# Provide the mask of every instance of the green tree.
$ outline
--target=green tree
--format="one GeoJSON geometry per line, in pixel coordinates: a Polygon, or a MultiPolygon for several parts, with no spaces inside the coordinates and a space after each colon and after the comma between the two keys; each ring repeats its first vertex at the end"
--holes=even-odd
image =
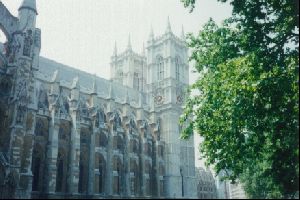
{"type": "MultiPolygon", "coordinates": [[[[188,45],[192,50],[191,60],[195,62],[195,68],[202,75],[190,89],[198,91],[199,95],[190,96],[186,103],[184,114],[181,119],[181,124],[187,125],[182,134],[182,138],[188,138],[195,130],[205,139],[199,148],[203,156],[207,158],[207,164],[214,164],[217,173],[221,170],[227,170],[229,179],[233,180],[239,179],[244,183],[246,191],[249,197],[264,198],[275,198],[292,197],[299,188],[299,53],[299,6],[298,1],[292,0],[230,0],[233,7],[233,16],[227,20],[219,27],[213,20],[209,20],[198,35],[189,34],[187,38],[188,45]]],[[[192,12],[195,5],[195,0],[181,0],[186,7],[190,7],[192,12]]]]}

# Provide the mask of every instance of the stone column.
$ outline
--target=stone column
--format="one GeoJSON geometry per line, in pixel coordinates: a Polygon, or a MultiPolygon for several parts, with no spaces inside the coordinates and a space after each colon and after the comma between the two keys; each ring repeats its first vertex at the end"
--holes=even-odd
{"type": "Polygon", "coordinates": [[[89,195],[93,195],[94,194],[94,190],[95,172],[95,133],[96,128],[94,126],[91,135],[91,142],[89,148],[89,178],[88,189],[88,193],[89,195]]]}
{"type": "Polygon", "coordinates": [[[60,120],[56,118],[55,114],[55,110],[52,110],[52,118],[50,122],[49,133],[49,138],[47,148],[47,168],[48,178],[47,193],[51,194],[55,193],[56,187],[56,176],[57,168],[56,163],[57,165],[58,147],[58,142],[59,138],[58,137],[60,124],[60,120]]]}
{"type": "Polygon", "coordinates": [[[34,141],[34,134],[36,118],[36,114],[34,109],[29,109],[27,116],[26,129],[26,133],[24,137],[23,151],[22,153],[23,159],[23,163],[21,163],[20,185],[22,189],[26,190],[25,195],[23,198],[28,198],[28,200],[31,196],[32,186],[32,181],[33,175],[31,169],[32,161],[32,157],[34,141]]]}
{"type": "Polygon", "coordinates": [[[157,153],[158,149],[157,148],[157,142],[155,141],[153,142],[152,153],[152,161],[153,167],[152,174],[153,172],[152,177],[153,175],[152,180],[152,196],[154,197],[158,197],[159,190],[158,185],[158,173],[159,173],[158,171],[159,167],[158,169],[158,164],[157,160],[158,162],[157,153]]]}
{"type": "Polygon", "coordinates": [[[130,194],[131,196],[130,185],[130,165],[129,148],[129,144],[128,140],[129,136],[130,133],[128,132],[126,136],[125,134],[124,141],[124,156],[123,160],[124,164],[124,179],[125,185],[124,190],[124,194],[127,198],[130,194]]]}
{"type": "Polygon", "coordinates": [[[30,109],[34,103],[33,95],[34,93],[34,83],[33,74],[31,68],[30,68],[32,60],[31,58],[21,56],[18,60],[18,64],[17,69],[14,75],[15,82],[13,94],[9,104],[13,106],[14,112],[13,121],[11,127],[11,133],[10,148],[11,152],[10,169],[10,173],[13,174],[13,178],[16,184],[14,187],[17,189],[15,194],[10,194],[15,198],[30,198],[31,192],[27,190],[29,189],[27,184],[31,184],[32,175],[30,170],[31,164],[30,157],[32,153],[32,137],[27,135],[26,131],[28,130],[30,132],[34,123],[33,122],[35,116],[31,115],[32,110],[30,109]],[[26,140],[26,143],[23,141],[26,140]]]}
{"type": "Polygon", "coordinates": [[[69,173],[68,180],[69,192],[72,194],[78,194],[79,175],[80,149],[80,123],[76,121],[77,114],[77,110],[73,110],[71,114],[72,122],[71,141],[70,161],[69,166],[69,173]]]}
{"type": "Polygon", "coordinates": [[[13,177],[16,185],[12,186],[10,192],[14,193],[12,194],[6,194],[10,196],[8,197],[15,198],[21,198],[22,193],[21,192],[19,186],[19,182],[20,176],[19,178],[20,173],[21,163],[21,148],[23,144],[23,137],[20,135],[18,135],[19,130],[20,132],[19,128],[13,127],[12,132],[10,148],[11,154],[10,163],[11,165],[8,171],[8,177],[10,174],[15,175],[11,177],[13,177]]]}
{"type": "Polygon", "coordinates": [[[141,173],[140,179],[141,177],[140,182],[140,196],[144,197],[145,195],[145,163],[144,146],[144,138],[141,138],[140,143],[140,175],[141,173]]]}
{"type": "Polygon", "coordinates": [[[111,125],[111,128],[108,128],[108,135],[107,133],[108,139],[107,152],[106,173],[107,171],[106,176],[107,184],[105,186],[105,190],[106,194],[110,196],[111,195],[113,194],[113,187],[112,182],[113,184],[112,177],[113,173],[112,168],[113,166],[112,161],[113,139],[112,133],[113,129],[111,125]]]}

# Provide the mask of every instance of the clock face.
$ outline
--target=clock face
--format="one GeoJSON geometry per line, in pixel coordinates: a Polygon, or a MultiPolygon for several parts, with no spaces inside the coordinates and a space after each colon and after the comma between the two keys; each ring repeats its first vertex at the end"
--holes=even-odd
{"type": "Polygon", "coordinates": [[[177,103],[181,104],[183,101],[183,99],[181,95],[178,95],[177,98],[177,103]]]}
{"type": "Polygon", "coordinates": [[[159,95],[155,97],[155,100],[156,104],[162,104],[163,102],[163,97],[160,95],[159,95]]]}

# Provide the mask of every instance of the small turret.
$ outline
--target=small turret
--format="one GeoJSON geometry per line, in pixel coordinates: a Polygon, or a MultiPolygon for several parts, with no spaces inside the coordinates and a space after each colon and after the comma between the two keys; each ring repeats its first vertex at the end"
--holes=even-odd
{"type": "Polygon", "coordinates": [[[126,104],[130,105],[130,101],[128,92],[128,88],[127,91],[125,99],[124,104],[126,104]]]}
{"type": "Polygon", "coordinates": [[[108,99],[114,99],[113,88],[113,84],[111,83],[110,82],[109,89],[108,99]]]}
{"type": "Polygon", "coordinates": [[[117,57],[117,52],[118,54],[117,49],[117,42],[115,40],[115,43],[113,55],[115,57],[117,57]]]}
{"type": "Polygon", "coordinates": [[[58,102],[57,99],[58,101],[58,97],[60,94],[60,83],[59,70],[57,69],[54,73],[51,80],[51,84],[50,88],[49,99],[50,110],[52,110],[56,107],[58,102]]]}
{"type": "Polygon", "coordinates": [[[79,78],[77,75],[73,80],[73,82],[71,88],[72,89],[79,89],[79,78]]]}
{"type": "Polygon", "coordinates": [[[96,75],[94,75],[94,77],[92,89],[92,93],[90,94],[94,95],[97,95],[97,88],[98,90],[96,79],[96,75]]]}
{"type": "Polygon", "coordinates": [[[73,82],[71,88],[71,99],[70,99],[72,104],[71,104],[74,108],[75,104],[72,102],[75,102],[79,100],[80,92],[79,78],[77,75],[73,80],[73,82]]]}
{"type": "Polygon", "coordinates": [[[58,69],[56,70],[55,71],[52,77],[50,90],[50,94],[57,95],[59,94],[60,78],[59,74],[59,70],[58,69]]]}
{"type": "Polygon", "coordinates": [[[154,39],[154,33],[152,25],[151,25],[149,37],[149,41],[153,41],[154,39]]]}
{"type": "Polygon", "coordinates": [[[97,78],[95,73],[94,77],[92,89],[92,91],[90,95],[90,108],[94,108],[96,107],[97,99],[97,88],[98,90],[96,79],[97,78]]]}
{"type": "Polygon", "coordinates": [[[19,30],[23,31],[27,29],[31,29],[35,28],[36,22],[36,16],[38,15],[36,7],[36,0],[23,0],[23,1],[19,9],[18,8],[19,14],[19,19],[20,21],[19,30]]]}
{"type": "Polygon", "coordinates": [[[27,9],[31,10],[36,13],[37,16],[38,12],[37,14],[36,4],[36,0],[23,0],[23,1],[19,9],[18,8],[19,12],[23,9],[27,9]]]}
{"type": "Polygon", "coordinates": [[[185,34],[183,24],[182,26],[181,39],[184,40],[185,40],[185,34]]]}
{"type": "Polygon", "coordinates": [[[128,38],[127,50],[132,50],[131,39],[130,34],[128,38]]]}
{"type": "Polygon", "coordinates": [[[143,43],[142,56],[145,56],[145,45],[143,41],[143,43]]]}
{"type": "Polygon", "coordinates": [[[166,33],[171,33],[172,32],[170,20],[168,15],[167,22],[167,26],[166,33]]]}

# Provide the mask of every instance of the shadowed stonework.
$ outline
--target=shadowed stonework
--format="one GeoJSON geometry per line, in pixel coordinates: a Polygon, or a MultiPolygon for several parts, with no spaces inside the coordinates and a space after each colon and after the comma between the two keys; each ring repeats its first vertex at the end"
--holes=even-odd
{"type": "Polygon", "coordinates": [[[0,1],[0,27],[7,38],[0,56],[0,198],[117,198],[121,197],[138,198],[168,198],[181,197],[196,198],[196,187],[193,137],[187,141],[179,140],[180,129],[178,122],[189,80],[189,72],[187,48],[183,39],[184,35],[179,38],[172,33],[170,22],[168,21],[166,32],[156,39],[151,32],[146,46],[141,54],[132,51],[130,37],[126,51],[119,53],[116,46],[111,59],[111,80],[106,80],[39,56],[41,45],[41,30],[35,27],[37,12],[35,0],[24,0],[19,9],[19,17],[13,17],[0,1]]]}

